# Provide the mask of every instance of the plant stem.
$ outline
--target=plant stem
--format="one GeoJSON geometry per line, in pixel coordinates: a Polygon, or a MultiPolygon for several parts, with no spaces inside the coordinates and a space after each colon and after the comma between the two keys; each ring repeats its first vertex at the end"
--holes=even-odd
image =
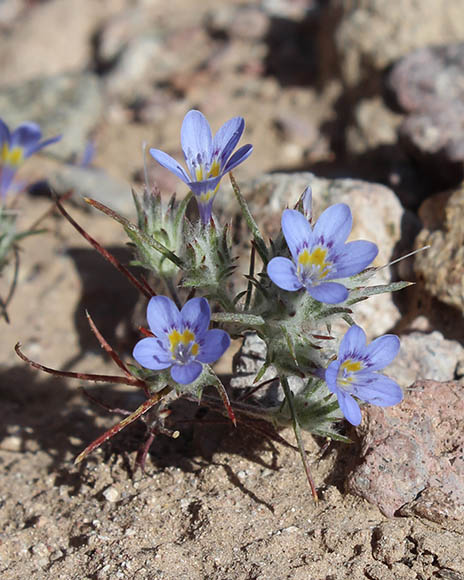
{"type": "Polygon", "coordinates": [[[231,172],[229,172],[229,176],[233,189],[235,195],[238,202],[244,218],[254,238],[257,250],[264,264],[266,265],[268,261],[268,254],[266,245],[257,224],[252,215],[245,200],[242,195],[238,186],[231,172]]]}
{"type": "Polygon", "coordinates": [[[308,460],[304,446],[300,428],[297,417],[293,401],[293,394],[288,383],[286,376],[279,376],[283,388],[292,418],[293,426],[298,448],[301,456],[304,468],[314,501],[318,503],[318,494],[312,477],[308,460]]]}
{"type": "Polygon", "coordinates": [[[226,312],[224,313],[213,313],[211,316],[211,320],[216,322],[235,323],[251,326],[262,326],[265,324],[265,320],[260,316],[244,313],[230,313],[226,312]]]}

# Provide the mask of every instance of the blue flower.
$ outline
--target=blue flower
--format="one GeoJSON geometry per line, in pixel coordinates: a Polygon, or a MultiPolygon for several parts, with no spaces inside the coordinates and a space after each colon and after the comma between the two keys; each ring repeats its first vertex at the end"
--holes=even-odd
{"type": "Polygon", "coordinates": [[[360,408],[353,396],[363,401],[379,406],[392,406],[402,401],[403,395],[401,388],[396,382],[380,373],[376,372],[391,363],[397,354],[401,343],[396,335],[384,335],[374,340],[367,346],[365,333],[359,326],[353,325],[347,332],[341,342],[339,348],[338,359],[330,363],[325,372],[325,379],[330,391],[337,395],[338,402],[345,418],[353,425],[359,425],[361,421],[361,413],[360,408]]]}
{"type": "Polygon", "coordinates": [[[60,140],[62,135],[41,141],[42,133],[40,128],[37,124],[30,122],[26,122],[19,125],[11,134],[7,125],[0,118],[0,197],[5,197],[11,185],[17,171],[26,158],[45,147],[60,140]]]}
{"type": "Polygon", "coordinates": [[[221,357],[230,345],[230,338],[227,332],[219,329],[208,330],[210,319],[210,308],[208,302],[205,298],[193,298],[186,303],[180,312],[172,300],[165,296],[155,296],[150,299],[147,310],[147,320],[154,337],[144,338],[135,345],[133,352],[133,356],[141,366],[153,370],[171,369],[170,373],[174,381],[183,385],[191,383],[196,380],[202,371],[202,363],[212,363],[221,357]]]}
{"type": "Polygon", "coordinates": [[[357,274],[366,268],[374,259],[379,251],[374,243],[363,240],[345,243],[352,227],[352,214],[347,204],[336,204],[326,209],[319,218],[313,229],[305,217],[299,211],[287,209],[282,214],[282,229],[293,260],[282,257],[275,257],[268,263],[267,272],[272,281],[283,290],[296,291],[304,287],[313,298],[324,303],[333,304],[345,301],[349,295],[347,289],[340,283],[330,282],[330,280],[344,278],[357,274]]]}
{"type": "Polygon", "coordinates": [[[244,130],[245,124],[243,117],[236,117],[229,120],[221,127],[213,138],[209,123],[201,112],[192,109],[185,116],[181,130],[181,143],[189,174],[173,157],[157,149],[150,149],[150,153],[155,160],[177,176],[188,185],[196,197],[199,209],[200,217],[203,224],[209,223],[211,216],[211,211],[213,200],[223,176],[244,161],[252,152],[252,145],[244,145],[231,155],[244,130]]]}

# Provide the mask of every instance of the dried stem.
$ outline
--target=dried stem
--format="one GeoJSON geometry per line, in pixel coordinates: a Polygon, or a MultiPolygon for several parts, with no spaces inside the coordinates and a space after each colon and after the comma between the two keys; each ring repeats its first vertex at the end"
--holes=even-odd
{"type": "Polygon", "coordinates": [[[149,291],[146,287],[146,283],[144,284],[140,283],[135,276],[112,255],[105,249],[92,237],[71,217],[61,204],[59,200],[56,200],[56,204],[60,212],[79,233],[98,251],[100,255],[113,265],[118,270],[144,295],[149,298],[157,294],[153,291],[149,291]]]}
{"type": "Polygon", "coordinates": [[[81,452],[76,458],[74,462],[76,465],[84,459],[93,451],[100,446],[106,441],[111,438],[143,415],[172,391],[172,387],[168,385],[156,393],[149,399],[143,403],[130,415],[104,433],[96,439],[81,452]]]}
{"type": "Polygon", "coordinates": [[[128,369],[114,349],[112,348],[106,340],[101,334],[97,328],[93,320],[86,309],[85,313],[91,329],[94,334],[102,347],[111,357],[116,364],[124,373],[128,378],[132,379],[133,376],[128,369]]]}
{"type": "Polygon", "coordinates": [[[103,382],[117,384],[123,384],[145,388],[145,382],[142,380],[132,376],[130,377],[125,377],[108,375],[92,374],[58,370],[47,367],[29,359],[21,350],[21,343],[18,342],[15,346],[15,351],[20,358],[34,368],[53,375],[68,378],[74,378],[82,380],[87,380],[95,382],[103,382]]]}
{"type": "Polygon", "coordinates": [[[10,302],[14,294],[17,284],[19,269],[19,252],[17,247],[13,245],[14,261],[14,267],[13,278],[7,296],[4,301],[1,297],[0,302],[1,314],[5,319],[8,324],[10,322],[7,310],[10,302]]]}

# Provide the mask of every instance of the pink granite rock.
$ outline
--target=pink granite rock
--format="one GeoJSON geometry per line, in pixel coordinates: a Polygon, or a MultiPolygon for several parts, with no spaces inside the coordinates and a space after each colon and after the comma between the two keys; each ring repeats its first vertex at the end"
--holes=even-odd
{"type": "Polygon", "coordinates": [[[369,407],[364,410],[364,420],[358,431],[361,441],[361,462],[351,474],[347,483],[348,490],[377,505],[386,516],[392,517],[408,504],[411,510],[418,515],[437,521],[448,519],[461,520],[464,516],[464,432],[463,428],[464,402],[463,398],[464,384],[459,381],[439,382],[423,380],[416,382],[408,391],[402,404],[388,409],[369,407]],[[430,493],[430,489],[438,489],[441,493],[430,493]],[[428,499],[425,503],[420,501],[421,497],[428,499]]]}

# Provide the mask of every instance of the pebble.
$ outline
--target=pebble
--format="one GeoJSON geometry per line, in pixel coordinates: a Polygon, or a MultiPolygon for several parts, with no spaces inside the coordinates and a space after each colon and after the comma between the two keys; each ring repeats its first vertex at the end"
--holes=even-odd
{"type": "Polygon", "coordinates": [[[10,436],[4,438],[1,444],[1,448],[8,451],[17,452],[21,451],[22,445],[22,441],[21,437],[17,436],[10,436]]]}
{"type": "Polygon", "coordinates": [[[111,486],[104,490],[102,495],[103,495],[106,500],[111,503],[113,503],[117,501],[119,497],[119,493],[117,489],[116,488],[111,486]]]}

